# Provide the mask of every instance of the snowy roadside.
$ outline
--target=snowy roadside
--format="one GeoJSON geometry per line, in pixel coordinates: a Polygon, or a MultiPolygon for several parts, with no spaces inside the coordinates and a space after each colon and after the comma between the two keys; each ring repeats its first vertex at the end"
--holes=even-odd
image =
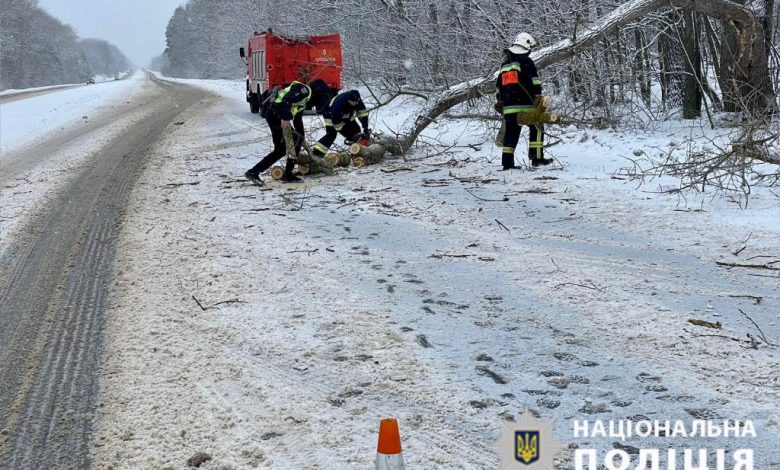
{"type": "MultiPolygon", "coordinates": [[[[8,159],[13,152],[23,151],[26,145],[68,130],[90,127],[93,121],[100,120],[124,104],[135,102],[142,93],[143,76],[138,74],[129,80],[118,82],[116,86],[102,88],[68,90],[1,105],[2,120],[0,126],[3,158],[8,159]]],[[[42,164],[30,171],[5,180],[0,188],[0,253],[15,239],[14,234],[35,210],[52,202],[60,188],[64,187],[78,171],[86,159],[126,129],[147,117],[148,111],[142,107],[137,107],[117,118],[110,117],[110,123],[84,132],[82,136],[70,141],[64,146],[50,149],[52,153],[42,164]]]]}
{"type": "MultiPolygon", "coordinates": [[[[247,184],[240,175],[269,149],[265,123],[248,112],[240,82],[187,81],[213,90],[225,100],[213,108],[194,111],[160,143],[132,198],[120,244],[115,298],[109,322],[96,460],[98,468],[180,468],[198,451],[214,457],[200,468],[370,468],[380,417],[398,415],[409,468],[496,468],[497,460],[489,447],[497,437],[499,421],[531,408],[559,420],[558,439],[571,444],[570,424],[573,417],[683,419],[699,416],[755,420],[761,433],[754,445],[767,468],[780,463],[773,446],[778,437],[778,350],[706,335],[712,331],[686,323],[691,319],[723,322],[722,336],[744,338],[757,330],[737,309],[750,314],[770,339],[780,340],[778,278],[719,267],[714,262],[777,255],[780,220],[775,196],[768,192],[755,192],[748,212],[718,199],[705,201],[704,212],[688,210],[673,197],[643,192],[610,177],[636,146],[662,145],[660,136],[621,138],[606,132],[566,130],[565,143],[555,148],[564,171],[498,173],[496,152],[459,123],[438,131],[462,140],[452,156],[345,171],[329,178],[309,178],[302,187],[270,183],[262,190],[247,184]]],[[[403,117],[402,110],[387,109],[371,124],[378,129],[390,115],[403,117]]],[[[592,446],[611,450],[612,442],[593,442],[592,446]]]]}
{"type": "MultiPolygon", "coordinates": [[[[33,92],[51,90],[55,90],[61,88],[66,88],[83,85],[85,83],[74,83],[70,84],[62,84],[20,89],[7,89],[0,91],[0,97],[4,97],[33,92]]],[[[96,83],[111,82],[117,80],[112,76],[95,75],[93,78],[96,83]]],[[[119,74],[119,78],[123,78],[129,75],[133,75],[135,72],[126,73],[126,72],[119,74]]]]}
{"type": "Polygon", "coordinates": [[[119,104],[132,99],[144,77],[143,73],[137,73],[128,79],[103,83],[98,86],[81,87],[29,98],[0,105],[0,150],[5,154],[44,136],[50,135],[71,126],[78,125],[84,118],[101,111],[111,110],[119,104]]]}
{"type": "Polygon", "coordinates": [[[0,97],[7,96],[11,96],[22,93],[34,92],[37,91],[52,90],[60,88],[65,88],[80,84],[60,84],[58,85],[54,85],[38,87],[23,89],[6,89],[0,92],[0,97]]]}

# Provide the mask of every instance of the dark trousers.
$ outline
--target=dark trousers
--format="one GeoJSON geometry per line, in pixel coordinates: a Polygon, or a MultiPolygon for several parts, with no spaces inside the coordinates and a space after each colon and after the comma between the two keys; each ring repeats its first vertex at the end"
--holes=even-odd
{"type": "MultiPolygon", "coordinates": [[[[255,174],[259,174],[267,170],[286,155],[286,144],[281,124],[281,120],[275,112],[272,111],[267,114],[266,120],[272,134],[273,145],[273,150],[252,168],[250,172],[255,174]]],[[[302,114],[299,114],[292,119],[295,139],[295,150],[297,155],[302,145],[304,137],[304,130],[302,114]]],[[[295,164],[295,159],[288,159],[285,171],[291,173],[295,164]]]]}
{"type": "MultiPolygon", "coordinates": [[[[517,114],[504,115],[506,130],[504,138],[502,153],[502,165],[506,168],[514,166],[514,153],[520,137],[521,125],[517,123],[517,114]]],[[[530,131],[529,139],[528,156],[529,160],[543,159],[543,155],[544,125],[539,125],[532,125],[528,126],[530,131]]]]}
{"type": "Polygon", "coordinates": [[[312,151],[317,156],[323,157],[335,141],[339,133],[347,139],[352,140],[361,133],[360,127],[356,121],[353,120],[344,124],[337,132],[336,127],[338,123],[334,125],[327,124],[325,125],[326,133],[315,145],[312,151]]]}

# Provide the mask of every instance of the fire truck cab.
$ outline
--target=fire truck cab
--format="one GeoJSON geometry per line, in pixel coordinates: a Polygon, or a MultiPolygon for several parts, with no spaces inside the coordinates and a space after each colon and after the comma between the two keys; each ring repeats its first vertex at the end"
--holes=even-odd
{"type": "Polygon", "coordinates": [[[270,28],[265,32],[259,33],[255,32],[248,40],[246,49],[242,46],[239,53],[247,65],[246,98],[252,113],[258,113],[264,100],[277,90],[285,87],[294,81],[309,83],[316,79],[323,79],[332,90],[342,89],[341,75],[343,67],[339,33],[321,36],[283,36],[274,34],[270,28]]]}

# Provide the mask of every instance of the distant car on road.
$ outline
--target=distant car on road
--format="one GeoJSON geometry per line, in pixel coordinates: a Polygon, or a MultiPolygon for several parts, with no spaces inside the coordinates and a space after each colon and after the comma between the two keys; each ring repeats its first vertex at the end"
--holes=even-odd
{"type": "Polygon", "coordinates": [[[87,80],[86,84],[95,84],[95,80],[92,78],[91,78],[87,80]]]}
{"type": "Polygon", "coordinates": [[[119,75],[115,75],[113,79],[115,80],[119,80],[120,79],[119,75]]]}

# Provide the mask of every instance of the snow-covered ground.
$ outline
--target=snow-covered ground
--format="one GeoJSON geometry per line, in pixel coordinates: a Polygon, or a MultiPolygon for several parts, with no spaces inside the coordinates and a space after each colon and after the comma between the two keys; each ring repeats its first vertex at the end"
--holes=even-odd
{"type": "Polygon", "coordinates": [[[47,86],[30,88],[22,89],[7,89],[0,91],[0,97],[5,96],[9,96],[22,93],[26,93],[38,91],[53,90],[60,88],[66,88],[72,86],[76,84],[62,84],[58,85],[51,85],[47,86]]]}
{"type": "MultiPolygon", "coordinates": [[[[114,306],[109,319],[108,346],[96,459],[101,468],[179,468],[198,451],[213,457],[200,468],[370,468],[380,417],[399,417],[408,468],[496,468],[498,460],[489,448],[498,435],[500,421],[530,408],[558,421],[557,436],[565,444],[613,449],[613,439],[573,440],[572,419],[753,419],[760,431],[749,443],[718,440],[632,440],[627,445],[717,448],[756,447],[758,468],[779,468],[777,448],[780,354],[762,342],[750,346],[746,334],[758,338],[759,331],[740,310],[758,324],[769,341],[780,342],[780,304],[777,271],[726,269],[715,262],[759,263],[779,258],[780,213],[776,193],[757,187],[746,211],[721,198],[689,196],[687,201],[621,180],[615,173],[636,148],[664,147],[690,130],[679,123],[641,136],[568,128],[557,132],[564,141],[551,149],[560,165],[540,171],[497,172],[500,157],[480,125],[443,124],[428,133],[458,146],[428,159],[421,154],[375,167],[341,170],[335,177],[309,178],[302,186],[269,182],[263,189],[247,184],[241,175],[270,149],[265,122],[247,111],[242,82],[185,81],[211,90],[222,97],[216,106],[189,112],[183,125],[161,142],[134,195],[120,243],[114,306]],[[722,323],[722,331],[693,325],[690,319],[722,323]]],[[[374,113],[371,127],[390,131],[409,115],[408,103],[374,113]]],[[[309,135],[321,135],[321,123],[307,117],[309,135]]]]}
{"type": "MultiPolygon", "coordinates": [[[[13,89],[11,88],[0,91],[0,97],[8,96],[39,91],[54,90],[61,88],[67,88],[84,84],[82,83],[74,83],[70,84],[62,84],[20,89],[13,89]]],[[[97,83],[112,81],[116,80],[113,76],[95,75],[92,79],[97,83]]],[[[124,72],[117,74],[120,79],[135,73],[133,70],[128,72],[124,72]]]]}
{"type": "MultiPolygon", "coordinates": [[[[143,78],[143,73],[137,73],[127,80],[110,81],[103,83],[58,91],[57,93],[37,96],[0,105],[0,151],[7,153],[19,147],[73,125],[95,113],[132,99],[133,93],[139,89],[139,83],[143,78]]],[[[59,87],[43,87],[46,89],[59,87]]]]}
{"type": "Polygon", "coordinates": [[[57,189],[62,187],[77,173],[86,158],[133,123],[144,119],[148,113],[142,106],[135,106],[135,102],[143,90],[143,74],[137,73],[129,79],[87,87],[69,89],[16,101],[0,105],[0,166],[3,172],[0,176],[0,250],[13,241],[13,232],[25,221],[25,217],[42,205],[50,203],[56,196],[57,189]],[[40,160],[44,163],[20,174],[8,174],[12,159],[17,158],[27,147],[49,138],[81,130],[80,135],[59,147],[45,149],[51,153],[40,160]]]}
{"type": "MultiPolygon", "coordinates": [[[[531,409],[558,422],[557,437],[566,444],[612,449],[613,439],[573,440],[572,419],[753,419],[759,436],[746,442],[633,440],[625,444],[685,448],[756,447],[758,468],[780,468],[777,449],[780,354],[761,340],[757,325],[770,342],[780,343],[780,305],[777,271],[721,267],[716,262],[760,264],[780,259],[780,208],[776,189],[754,188],[747,210],[713,194],[680,198],[656,192],[657,186],[638,187],[615,173],[637,149],[664,148],[701,128],[677,123],[632,135],[572,128],[552,130],[563,142],[551,149],[558,165],[539,171],[498,172],[500,158],[482,125],[444,121],[427,134],[454,146],[426,159],[422,150],[409,158],[289,185],[269,181],[264,189],[247,184],[241,175],[270,149],[265,121],[249,113],[241,82],[190,81],[219,95],[211,107],[189,110],[156,147],[127,211],[117,261],[95,452],[96,468],[182,468],[197,451],[213,456],[200,468],[339,469],[372,467],[379,418],[398,416],[408,468],[496,468],[498,460],[491,450],[502,420],[531,409]],[[691,324],[690,319],[722,323],[722,331],[691,324]]],[[[72,128],[143,91],[141,73],[130,79],[6,103],[0,107],[0,149],[15,152],[42,136],[72,128]]],[[[144,118],[143,110],[135,110],[107,128],[70,143],[43,166],[3,185],[0,200],[3,250],[27,215],[78,169],[80,160],[130,121],[144,118]]],[[[412,103],[400,103],[372,114],[372,128],[392,132],[408,117],[412,103]]],[[[320,121],[306,117],[311,138],[322,134],[320,121]]]]}

